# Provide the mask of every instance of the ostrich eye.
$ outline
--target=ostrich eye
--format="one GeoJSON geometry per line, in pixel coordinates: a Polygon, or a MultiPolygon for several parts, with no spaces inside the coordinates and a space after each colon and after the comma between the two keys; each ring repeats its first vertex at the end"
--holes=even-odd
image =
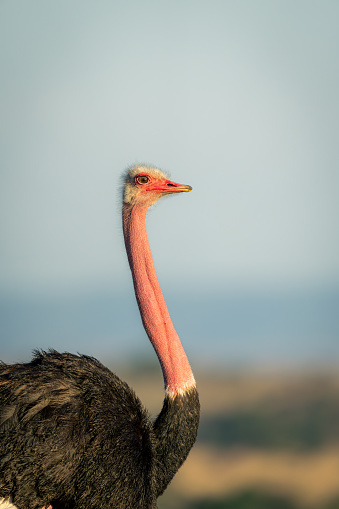
{"type": "Polygon", "coordinates": [[[148,176],[144,175],[140,175],[136,177],[136,181],[140,184],[147,184],[149,181],[150,180],[148,176]]]}

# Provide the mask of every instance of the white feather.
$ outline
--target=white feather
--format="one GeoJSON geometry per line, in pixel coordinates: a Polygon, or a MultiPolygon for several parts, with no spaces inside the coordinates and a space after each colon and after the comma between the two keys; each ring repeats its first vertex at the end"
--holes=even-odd
{"type": "Polygon", "coordinates": [[[17,509],[17,507],[11,503],[11,498],[8,499],[0,498],[0,509],[17,509]]]}

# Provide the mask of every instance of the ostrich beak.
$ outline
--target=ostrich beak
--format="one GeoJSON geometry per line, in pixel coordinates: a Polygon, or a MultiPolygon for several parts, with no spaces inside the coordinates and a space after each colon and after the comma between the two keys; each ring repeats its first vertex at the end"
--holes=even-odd
{"type": "MultiPolygon", "coordinates": [[[[178,186],[176,188],[171,191],[172,192],[190,192],[192,189],[192,187],[188,185],[175,184],[178,186]]],[[[168,183],[167,185],[169,185],[168,183]]]]}
{"type": "Polygon", "coordinates": [[[184,185],[170,181],[171,180],[163,180],[163,181],[155,183],[154,186],[149,186],[149,190],[163,194],[169,194],[183,192],[190,192],[192,189],[192,187],[188,185],[184,185]]]}

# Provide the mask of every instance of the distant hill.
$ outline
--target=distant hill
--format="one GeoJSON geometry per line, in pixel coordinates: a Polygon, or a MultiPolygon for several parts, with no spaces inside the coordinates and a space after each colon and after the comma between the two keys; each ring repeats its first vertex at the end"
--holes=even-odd
{"type": "MultiPolygon", "coordinates": [[[[238,365],[273,363],[297,364],[301,363],[334,362],[339,359],[339,289],[328,289],[304,291],[242,291],[234,292],[206,290],[202,289],[192,294],[179,294],[164,292],[175,325],[191,359],[209,366],[233,364],[238,365]]],[[[95,356],[120,360],[151,356],[152,352],[145,336],[131,289],[127,292],[98,290],[77,295],[73,294],[48,296],[27,296],[16,297],[0,296],[0,329],[1,347],[0,358],[6,361],[27,358],[34,347],[46,348],[51,347],[61,350],[81,351],[95,356]]]]}

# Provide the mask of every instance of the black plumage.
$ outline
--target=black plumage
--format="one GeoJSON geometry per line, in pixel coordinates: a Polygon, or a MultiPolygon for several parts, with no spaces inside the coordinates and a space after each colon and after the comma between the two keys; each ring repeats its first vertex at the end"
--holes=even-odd
{"type": "Polygon", "coordinates": [[[32,361],[26,364],[0,365],[1,422],[0,429],[0,496],[5,498],[11,496],[18,509],[38,509],[52,504],[53,509],[63,508],[92,509],[104,506],[118,508],[156,508],[156,499],[165,489],[177,470],[186,458],[196,438],[199,416],[199,401],[195,387],[181,395],[166,398],[160,414],[153,423],[136,395],[127,385],[98,361],[90,357],[52,351],[47,352],[36,352],[32,361]]]}

